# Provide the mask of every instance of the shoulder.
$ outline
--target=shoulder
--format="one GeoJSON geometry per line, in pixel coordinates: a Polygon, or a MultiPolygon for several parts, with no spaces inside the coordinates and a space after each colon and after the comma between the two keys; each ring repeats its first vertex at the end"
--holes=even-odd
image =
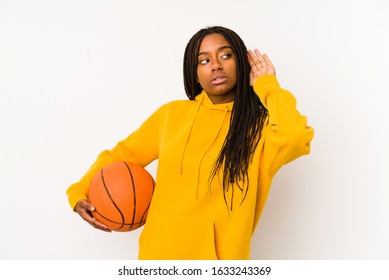
{"type": "Polygon", "coordinates": [[[163,106],[172,107],[172,108],[179,107],[191,106],[197,103],[197,101],[193,100],[173,100],[175,101],[171,101],[164,104],[163,106]]]}
{"type": "Polygon", "coordinates": [[[192,100],[175,100],[166,103],[161,106],[158,110],[161,110],[166,112],[173,111],[184,111],[196,106],[197,102],[198,101],[192,100]]]}
{"type": "Polygon", "coordinates": [[[154,112],[153,117],[157,118],[161,121],[169,121],[173,120],[176,121],[179,119],[185,119],[189,114],[189,116],[194,114],[192,113],[196,110],[198,102],[199,101],[191,100],[175,100],[166,103],[162,105],[154,112]]]}

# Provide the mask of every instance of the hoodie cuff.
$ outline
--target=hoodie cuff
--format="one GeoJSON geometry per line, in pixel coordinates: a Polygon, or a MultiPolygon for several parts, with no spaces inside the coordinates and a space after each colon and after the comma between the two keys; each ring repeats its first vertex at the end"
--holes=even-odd
{"type": "Polygon", "coordinates": [[[77,189],[78,184],[73,184],[66,192],[68,196],[68,201],[70,205],[74,212],[76,204],[81,200],[85,200],[88,201],[87,195],[79,190],[75,189],[76,187],[77,189]]]}
{"type": "Polygon", "coordinates": [[[266,75],[259,77],[256,81],[253,88],[255,92],[259,97],[261,99],[262,103],[266,104],[266,100],[268,96],[272,93],[277,91],[280,87],[277,79],[275,75],[266,75]]]}

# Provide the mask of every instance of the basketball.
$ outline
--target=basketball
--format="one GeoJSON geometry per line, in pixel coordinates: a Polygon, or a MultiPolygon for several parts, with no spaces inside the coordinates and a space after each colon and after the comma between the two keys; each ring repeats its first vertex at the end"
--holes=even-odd
{"type": "Polygon", "coordinates": [[[101,169],[92,180],[88,195],[89,202],[96,208],[92,213],[96,220],[108,226],[111,230],[121,232],[134,230],[144,225],[146,220],[148,211],[155,186],[155,181],[149,172],[141,166],[137,164],[128,162],[115,162],[101,169]]]}

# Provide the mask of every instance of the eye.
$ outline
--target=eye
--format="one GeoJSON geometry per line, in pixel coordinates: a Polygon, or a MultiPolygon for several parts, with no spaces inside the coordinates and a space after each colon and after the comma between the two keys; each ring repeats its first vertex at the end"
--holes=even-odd
{"type": "Polygon", "coordinates": [[[200,59],[198,63],[204,65],[209,62],[209,59],[205,58],[204,59],[200,59]]]}
{"type": "Polygon", "coordinates": [[[232,54],[231,53],[228,53],[224,54],[220,57],[223,59],[228,59],[232,57],[232,54]]]}

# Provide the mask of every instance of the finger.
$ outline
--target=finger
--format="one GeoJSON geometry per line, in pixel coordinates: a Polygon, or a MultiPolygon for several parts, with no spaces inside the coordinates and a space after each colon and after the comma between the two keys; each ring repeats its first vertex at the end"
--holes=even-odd
{"type": "Polygon", "coordinates": [[[88,206],[89,208],[91,204],[89,204],[85,199],[81,199],[83,200],[78,201],[75,207],[75,210],[80,209],[88,209],[88,206]]]}
{"type": "Polygon", "coordinates": [[[95,211],[94,206],[90,204],[85,202],[86,203],[79,203],[77,206],[76,212],[86,221],[89,223],[92,223],[94,218],[92,215],[92,211],[95,211]]]}
{"type": "Polygon", "coordinates": [[[81,206],[90,211],[94,211],[95,209],[93,205],[88,202],[84,200],[84,202],[83,200],[81,206]]]}
{"type": "Polygon", "coordinates": [[[94,218],[89,211],[84,209],[79,212],[80,217],[89,223],[94,223],[94,218]]]}
{"type": "Polygon", "coordinates": [[[256,70],[259,71],[263,71],[263,69],[266,65],[261,53],[260,53],[258,49],[255,49],[254,51],[255,55],[255,59],[254,62],[256,66],[256,70]]]}
{"type": "Polygon", "coordinates": [[[276,75],[276,71],[274,66],[269,57],[265,54],[263,56],[266,63],[266,66],[268,70],[269,68],[269,73],[275,75],[276,75]]]}
{"type": "Polygon", "coordinates": [[[95,228],[108,232],[112,232],[111,231],[108,227],[108,226],[98,221],[86,210],[84,212],[80,214],[81,217],[92,226],[95,228]]]}
{"type": "Polygon", "coordinates": [[[250,50],[248,53],[249,61],[249,63],[251,67],[253,72],[260,70],[261,66],[261,65],[258,59],[254,53],[250,50]]]}
{"type": "Polygon", "coordinates": [[[92,226],[93,226],[98,229],[101,230],[108,232],[112,232],[111,231],[105,224],[98,222],[95,218],[92,224],[92,226]]]}
{"type": "Polygon", "coordinates": [[[267,66],[268,65],[273,65],[270,59],[267,55],[268,54],[263,54],[263,58],[267,66]]]}
{"type": "Polygon", "coordinates": [[[92,218],[92,212],[96,210],[95,209],[93,205],[78,205],[78,206],[75,211],[85,220],[89,219],[87,218],[92,218]]]}
{"type": "Polygon", "coordinates": [[[98,221],[93,217],[92,212],[95,211],[95,207],[91,204],[89,203],[85,200],[80,200],[76,205],[75,210],[81,217],[84,220],[88,223],[93,227],[100,230],[107,232],[111,232],[111,230],[105,224],[101,223],[98,221]]]}
{"type": "Polygon", "coordinates": [[[255,65],[255,57],[254,53],[250,50],[248,51],[248,55],[249,65],[252,67],[256,66],[255,65]]]}
{"type": "Polygon", "coordinates": [[[266,64],[264,59],[262,55],[259,51],[260,50],[256,49],[254,51],[257,59],[262,67],[264,67],[266,64]]]}

